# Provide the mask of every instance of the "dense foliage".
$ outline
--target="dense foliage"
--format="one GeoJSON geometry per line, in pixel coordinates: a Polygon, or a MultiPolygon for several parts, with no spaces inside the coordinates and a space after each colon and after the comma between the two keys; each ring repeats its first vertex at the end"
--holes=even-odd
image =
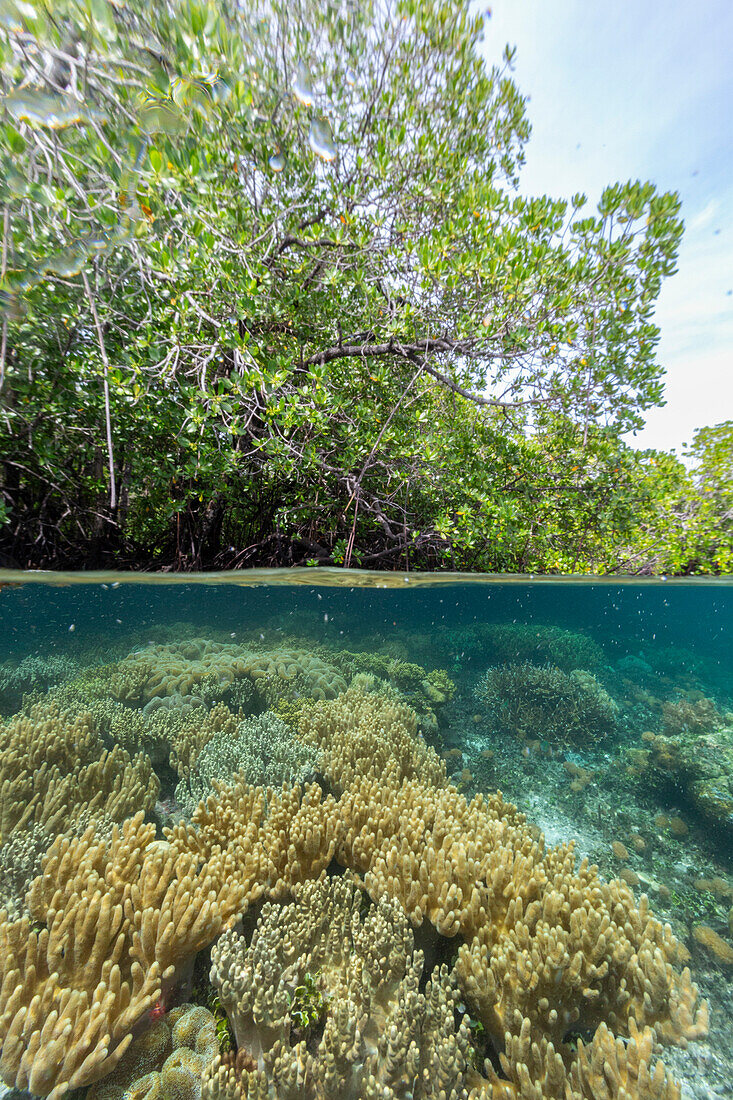
{"type": "Polygon", "coordinates": [[[2,344],[0,351],[0,548],[10,563],[50,566],[130,565],[184,568],[296,563],[530,571],[720,571],[731,568],[731,502],[723,472],[732,425],[705,430],[695,441],[696,476],[669,455],[634,451],[620,441],[663,396],[653,312],[663,277],[673,272],[682,228],[677,197],[636,181],[607,188],[594,212],[581,194],[568,202],[519,196],[516,185],[529,130],[524,101],[511,78],[511,51],[492,69],[481,58],[485,20],[454,0],[392,0],[377,5],[225,2],[62,0],[47,5],[10,0],[2,14],[3,161],[2,344]]]}

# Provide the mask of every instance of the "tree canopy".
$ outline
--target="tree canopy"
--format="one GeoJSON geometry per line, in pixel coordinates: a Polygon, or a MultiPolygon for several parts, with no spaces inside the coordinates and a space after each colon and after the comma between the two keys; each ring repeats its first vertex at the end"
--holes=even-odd
{"type": "Polygon", "coordinates": [[[131,0],[5,1],[1,19],[3,207],[0,451],[2,457],[0,546],[10,562],[40,565],[125,564],[172,567],[313,563],[504,570],[727,569],[730,550],[700,533],[731,509],[724,489],[712,489],[726,426],[697,437],[698,481],[673,457],[635,452],[620,441],[664,395],[653,310],[663,279],[673,272],[682,229],[679,198],[640,181],[609,185],[592,211],[582,194],[567,200],[522,197],[516,187],[530,133],[525,101],[511,77],[511,48],[490,68],[483,59],[486,19],[454,0],[254,4],[131,0]]]}

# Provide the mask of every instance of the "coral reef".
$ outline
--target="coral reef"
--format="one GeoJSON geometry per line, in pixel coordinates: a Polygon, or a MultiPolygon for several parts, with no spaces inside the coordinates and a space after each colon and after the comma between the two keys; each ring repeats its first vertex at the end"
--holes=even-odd
{"type": "Polygon", "coordinates": [[[549,664],[567,672],[577,669],[596,670],[604,663],[603,650],[589,635],[551,625],[515,623],[494,624],[476,623],[467,625],[459,630],[446,630],[442,636],[443,644],[447,646],[459,665],[516,664],[527,662],[540,665],[549,664]]]}
{"type": "Polygon", "coordinates": [[[166,845],[155,844],[155,825],[144,824],[142,812],[113,829],[110,839],[96,840],[93,825],[79,838],[58,837],[43,860],[42,874],[33,881],[27,896],[29,914],[14,921],[0,920],[0,1071],[6,1082],[55,1100],[67,1091],[95,1082],[114,1069],[131,1044],[135,1025],[149,1012],[199,949],[209,944],[221,929],[220,894],[206,869],[199,868],[195,855],[174,855],[166,845]]]}
{"type": "MultiPolygon", "coordinates": [[[[293,902],[264,905],[250,943],[234,931],[225,932],[213,949],[211,978],[232,1021],[239,1049],[249,1055],[256,1066],[248,1076],[248,1092],[268,1091],[276,1096],[290,1095],[295,1087],[302,1098],[377,1096],[387,1099],[400,1096],[450,1096],[461,1090],[471,1051],[471,1033],[465,1021],[456,1028],[453,1015],[459,997],[448,967],[436,968],[424,992],[418,992],[424,956],[414,949],[414,938],[405,913],[396,900],[383,898],[371,906],[356,881],[346,878],[317,880],[293,889],[293,902]]],[[[204,1090],[206,1097],[226,1094],[233,1075],[213,1067],[204,1090]]]]}
{"type": "Polygon", "coordinates": [[[225,783],[232,781],[235,773],[240,773],[246,782],[253,786],[273,787],[302,782],[315,773],[319,754],[296,739],[293,728],[271,711],[245,719],[240,723],[233,737],[229,731],[214,734],[201,749],[187,779],[180,781],[174,796],[185,812],[190,814],[195,806],[211,794],[216,782],[225,783]]]}
{"type": "Polygon", "coordinates": [[[439,786],[446,785],[445,767],[433,751],[416,735],[418,720],[412,709],[393,696],[364,690],[357,685],[353,685],[333,701],[319,703],[301,713],[299,731],[304,742],[317,748],[321,754],[320,768],[337,791],[343,791],[358,775],[381,776],[387,783],[421,775],[429,782],[439,786]]]}
{"type": "Polygon", "coordinates": [[[569,673],[550,665],[539,666],[526,662],[489,668],[476,689],[476,697],[485,706],[488,717],[497,732],[564,743],[584,744],[589,741],[602,739],[616,729],[619,708],[592,673],[577,668],[569,673]]]}
{"type": "Polygon", "coordinates": [[[204,1008],[193,1004],[184,1004],[172,1010],[152,1024],[139,1038],[134,1041],[118,1063],[114,1071],[102,1081],[90,1087],[85,1100],[191,1100],[200,1100],[203,1074],[219,1052],[215,1017],[204,1008]]]}
{"type": "Polygon", "coordinates": [[[25,694],[46,692],[51,686],[73,678],[79,674],[80,666],[73,658],[62,654],[53,654],[45,657],[35,656],[27,656],[17,664],[0,666],[0,714],[11,714],[20,709],[25,694]]]}
{"type": "Polygon", "coordinates": [[[239,679],[248,678],[270,704],[273,687],[282,689],[284,695],[288,684],[298,676],[307,693],[316,699],[334,698],[347,684],[338,671],[313,654],[303,650],[278,649],[260,652],[236,645],[216,642],[206,639],[191,639],[177,644],[150,646],[126,658],[115,666],[109,678],[108,689],[113,698],[132,705],[143,706],[155,698],[174,695],[189,696],[197,690],[205,698],[220,689],[232,688],[239,679]]]}
{"type": "Polygon", "coordinates": [[[29,828],[14,831],[0,849],[0,907],[14,919],[21,915],[23,899],[32,880],[40,873],[43,858],[54,837],[41,825],[35,825],[29,828]]]}
{"type": "Polygon", "coordinates": [[[345,672],[351,678],[362,672],[370,673],[396,687],[409,698],[421,696],[424,702],[434,705],[440,706],[449,701],[455,693],[455,685],[446,671],[441,669],[428,671],[421,665],[380,652],[353,652],[345,650],[333,654],[331,658],[334,664],[345,672]]]}
{"type": "Polygon", "coordinates": [[[704,735],[683,732],[674,736],[650,735],[644,738],[644,748],[627,750],[627,758],[630,762],[631,775],[637,777],[642,784],[662,796],[671,798],[688,806],[726,842],[733,838],[733,728],[729,725],[710,730],[704,735]]]}
{"type": "Polygon", "coordinates": [[[722,717],[714,701],[699,692],[691,692],[675,700],[664,701],[662,705],[662,733],[672,737],[682,734],[693,734],[704,733],[716,728],[722,724],[722,717]]]}
{"type": "MultiPolygon", "coordinates": [[[[654,1040],[682,1044],[705,1033],[708,1018],[683,963],[685,951],[622,880],[603,881],[596,866],[577,862],[572,844],[546,849],[542,836],[498,793],[467,799],[447,782],[445,765],[419,735],[416,712],[392,693],[357,685],[292,712],[303,747],[318,756],[325,783],[264,790],[239,775],[198,803],[190,819],[165,830],[161,841],[142,811],[102,836],[100,817],[80,836],[57,836],[27,892],[25,914],[0,914],[0,1074],[7,1083],[58,1100],[66,1091],[99,1081],[118,1067],[141,1029],[191,968],[197,952],[212,945],[214,979],[246,1054],[204,1070],[203,1096],[289,1100],[296,1096],[378,1100],[677,1100],[678,1090],[654,1055],[654,1040]]],[[[68,730],[79,753],[96,754],[100,739],[92,715],[67,717],[57,700],[2,727],[1,735],[60,754],[73,773],[68,730]]],[[[570,682],[576,714],[605,714],[602,690],[592,676],[548,670],[570,682]]],[[[201,741],[191,725],[178,774],[189,774],[215,731],[201,741]]],[[[220,702],[194,721],[218,722],[235,737],[241,720],[220,702]]],[[[82,782],[67,791],[68,804],[95,805],[82,782]]],[[[178,711],[161,708],[143,722],[175,722],[178,711]]],[[[193,685],[172,678],[170,695],[190,696],[193,685]]],[[[164,684],[148,668],[137,685],[164,684]]],[[[520,676],[546,672],[541,666],[519,665],[520,676]]],[[[32,812],[26,822],[57,821],[32,812]]]]}
{"type": "Polygon", "coordinates": [[[15,831],[39,824],[50,834],[66,831],[84,814],[90,820],[97,814],[121,822],[140,807],[151,811],[161,787],[147,755],[139,753],[133,758],[119,746],[106,750],[91,712],[65,712],[53,698],[36,703],[0,727],[0,845],[15,831]]]}

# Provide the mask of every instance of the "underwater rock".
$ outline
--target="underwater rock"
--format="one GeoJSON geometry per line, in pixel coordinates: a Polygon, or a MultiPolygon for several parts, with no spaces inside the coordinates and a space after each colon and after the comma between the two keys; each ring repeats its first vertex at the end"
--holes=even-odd
{"type": "MultiPolygon", "coordinates": [[[[733,728],[729,725],[702,735],[682,732],[674,736],[655,736],[653,740],[645,740],[645,750],[629,750],[629,754],[633,753],[634,767],[640,782],[662,796],[672,798],[678,803],[684,802],[712,827],[724,843],[729,843],[733,835],[733,728]]],[[[671,818],[665,818],[665,827],[673,828],[671,818]]]]}

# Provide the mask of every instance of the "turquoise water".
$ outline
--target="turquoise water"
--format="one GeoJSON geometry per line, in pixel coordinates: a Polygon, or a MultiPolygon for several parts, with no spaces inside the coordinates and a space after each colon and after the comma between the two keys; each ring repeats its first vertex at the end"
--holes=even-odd
{"type": "MultiPolygon", "coordinates": [[[[659,1055],[687,1096],[722,1096],[733,1075],[731,980],[733,958],[733,585],[723,581],[644,581],[436,577],[315,571],[153,579],[127,575],[0,575],[0,944],[0,1073],[5,1083],[55,1097],[79,1087],[111,1099],[116,1086],[144,1095],[240,1096],[422,1096],[491,1097],[538,1096],[598,1097],[594,1065],[607,1063],[615,1036],[652,1069],[659,1055]]],[[[627,1065],[618,1078],[633,1096],[647,1095],[627,1065]]]]}

